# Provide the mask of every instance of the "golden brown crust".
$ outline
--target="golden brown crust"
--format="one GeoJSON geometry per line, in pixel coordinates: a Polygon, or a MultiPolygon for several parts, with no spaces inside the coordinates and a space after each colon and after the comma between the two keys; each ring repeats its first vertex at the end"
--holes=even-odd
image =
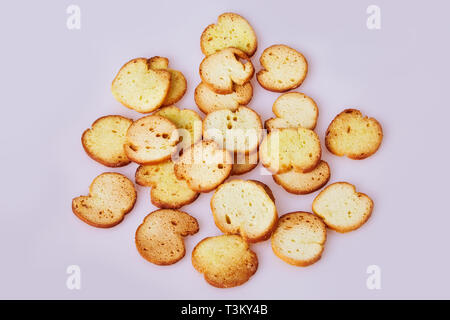
{"type": "Polygon", "coordinates": [[[235,153],[234,156],[234,161],[231,172],[231,175],[241,175],[249,172],[253,170],[258,165],[259,161],[258,151],[255,152],[250,154],[240,155],[235,153]],[[244,158],[245,162],[243,163],[239,163],[241,160],[238,158],[242,156],[246,157],[244,158]]]}

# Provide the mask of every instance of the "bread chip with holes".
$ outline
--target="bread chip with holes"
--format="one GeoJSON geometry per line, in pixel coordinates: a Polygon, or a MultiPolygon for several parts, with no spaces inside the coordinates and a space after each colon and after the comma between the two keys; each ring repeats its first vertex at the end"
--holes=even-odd
{"type": "Polygon", "coordinates": [[[257,79],[262,87],[268,90],[276,92],[284,92],[299,87],[306,77],[308,66],[306,59],[301,53],[285,45],[274,45],[266,49],[265,49],[260,58],[260,62],[263,69],[257,73],[257,79]]]}
{"type": "Polygon", "coordinates": [[[115,99],[127,107],[141,113],[148,113],[153,111],[160,107],[164,102],[168,94],[171,81],[171,76],[169,71],[160,69],[152,69],[149,63],[151,59],[141,58],[137,58],[126,63],[119,71],[112,83],[111,90],[115,99]]]}
{"type": "Polygon", "coordinates": [[[197,271],[203,274],[206,281],[213,286],[220,288],[228,288],[241,285],[248,281],[252,275],[254,275],[258,267],[258,260],[256,255],[249,247],[248,243],[238,235],[223,235],[219,236],[206,238],[199,242],[194,249],[192,255],[192,264],[197,271]]]}
{"type": "Polygon", "coordinates": [[[346,109],[335,117],[333,121],[330,124],[326,132],[325,142],[328,149],[331,153],[340,156],[344,155],[352,159],[358,160],[367,158],[378,150],[383,138],[383,133],[381,125],[376,119],[372,118],[364,117],[360,111],[355,109],[346,109]]]}
{"type": "Polygon", "coordinates": [[[330,185],[320,192],[318,196],[314,200],[312,206],[313,212],[322,218],[327,226],[336,231],[343,233],[357,229],[363,225],[370,217],[373,209],[373,201],[365,194],[357,192],[355,186],[346,182],[338,182],[330,185]]]}
{"type": "Polygon", "coordinates": [[[272,248],[274,252],[279,258],[292,265],[299,266],[308,266],[314,263],[320,259],[323,252],[327,234],[325,225],[320,218],[310,213],[304,212],[293,212],[281,216],[271,239],[272,248]]]}
{"type": "Polygon", "coordinates": [[[91,128],[84,131],[81,140],[84,149],[89,156],[96,161],[108,167],[120,167],[131,163],[124,151],[124,144],[126,140],[126,133],[133,121],[130,119],[117,115],[112,115],[99,118],[92,124],[91,128]]]}
{"type": "Polygon", "coordinates": [[[248,180],[248,181],[238,179],[227,182],[218,187],[211,199],[211,207],[216,225],[223,232],[227,234],[239,234],[246,240],[250,242],[258,242],[268,239],[274,228],[277,220],[277,212],[272,193],[268,187],[259,181],[248,180]]]}
{"type": "Polygon", "coordinates": [[[185,255],[185,247],[183,237],[197,233],[199,229],[198,223],[196,219],[185,212],[169,209],[161,209],[153,212],[146,216],[141,224],[136,231],[135,238],[136,247],[141,256],[151,263],[158,265],[170,265],[175,263],[182,259],[185,255]]]}
{"type": "Polygon", "coordinates": [[[171,158],[171,157],[177,150],[177,145],[179,141],[179,134],[176,126],[170,121],[163,117],[155,115],[151,115],[139,119],[132,124],[127,131],[126,141],[124,148],[128,158],[134,162],[141,164],[152,164],[161,162],[171,158]]]}
{"type": "Polygon", "coordinates": [[[258,156],[258,152],[253,152],[255,153],[245,154],[234,154],[234,161],[231,172],[231,175],[241,175],[249,172],[255,168],[258,164],[259,160],[258,156]]]}
{"type": "Polygon", "coordinates": [[[234,13],[223,13],[218,18],[217,24],[211,24],[202,32],[200,43],[202,52],[207,56],[229,47],[234,47],[239,49],[246,53],[250,57],[254,54],[257,48],[257,39],[254,31],[246,19],[239,15],[234,13]]]}
{"type": "Polygon", "coordinates": [[[241,105],[247,105],[250,101],[253,95],[253,88],[250,82],[248,82],[243,85],[234,85],[232,93],[226,94],[219,94],[213,91],[209,86],[202,82],[201,82],[195,90],[194,98],[196,103],[199,108],[203,113],[207,114],[214,111],[222,109],[228,109],[234,111],[241,105]]]}
{"type": "Polygon", "coordinates": [[[321,156],[321,148],[319,139],[316,133],[311,130],[303,128],[284,128],[272,131],[264,138],[259,151],[262,164],[273,173],[283,173],[288,171],[293,168],[296,172],[308,172],[314,169],[319,163],[321,156]]]}
{"type": "Polygon", "coordinates": [[[296,92],[290,92],[284,94],[277,98],[272,107],[273,112],[276,116],[276,118],[272,118],[266,121],[265,124],[266,129],[270,131],[275,129],[286,128],[294,128],[301,127],[313,130],[316,125],[319,111],[316,104],[313,99],[302,93],[296,92]]]}
{"type": "Polygon", "coordinates": [[[88,196],[81,196],[77,197],[72,200],[72,211],[79,219],[92,226],[102,228],[107,228],[112,227],[118,224],[123,220],[125,215],[131,211],[134,206],[136,200],[137,194],[133,184],[128,178],[118,173],[107,172],[99,175],[93,181],[90,186],[88,196]]]}
{"type": "Polygon", "coordinates": [[[185,180],[191,189],[198,192],[209,192],[216,188],[219,185],[230,175],[233,161],[232,155],[227,151],[220,148],[215,142],[202,140],[186,150],[176,162],[174,168],[175,174],[178,179],[185,180]]]}
{"type": "Polygon", "coordinates": [[[174,170],[174,164],[170,159],[164,162],[156,164],[139,166],[136,172],[135,177],[136,183],[143,186],[151,187],[151,203],[157,207],[166,209],[178,209],[185,205],[189,204],[196,200],[200,193],[194,191],[189,188],[185,180],[180,180],[176,178],[174,170]]]}
{"type": "Polygon", "coordinates": [[[243,85],[249,81],[254,73],[254,69],[253,65],[246,54],[240,50],[235,48],[226,48],[205,58],[200,65],[200,76],[203,82],[207,84],[214,92],[221,94],[228,94],[233,93],[234,84],[243,85]],[[238,59],[249,60],[244,64],[238,59]]]}

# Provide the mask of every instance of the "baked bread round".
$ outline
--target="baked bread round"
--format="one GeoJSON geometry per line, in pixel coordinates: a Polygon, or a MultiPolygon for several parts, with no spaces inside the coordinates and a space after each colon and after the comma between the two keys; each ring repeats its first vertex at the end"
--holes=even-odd
{"type": "Polygon", "coordinates": [[[252,152],[254,153],[246,154],[234,154],[234,161],[231,172],[231,175],[241,175],[249,172],[255,168],[258,164],[259,163],[258,152],[252,152]]]}

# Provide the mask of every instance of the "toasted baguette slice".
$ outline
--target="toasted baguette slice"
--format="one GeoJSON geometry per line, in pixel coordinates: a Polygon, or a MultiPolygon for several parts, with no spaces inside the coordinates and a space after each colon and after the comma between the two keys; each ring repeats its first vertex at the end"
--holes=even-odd
{"type": "Polygon", "coordinates": [[[272,193],[267,186],[257,181],[233,180],[219,186],[213,195],[211,202],[211,207],[216,225],[223,232],[227,234],[239,234],[246,240],[250,242],[257,242],[265,240],[269,237],[272,232],[277,220],[277,212],[272,193]]]}
{"type": "Polygon", "coordinates": [[[170,159],[173,154],[177,151],[177,144],[179,140],[179,134],[176,126],[170,121],[163,117],[155,115],[151,115],[139,119],[132,124],[127,131],[126,142],[124,147],[127,157],[131,160],[139,164],[155,164],[170,159]]]}
{"type": "Polygon", "coordinates": [[[133,121],[130,119],[117,115],[110,115],[98,119],[93,123],[91,128],[84,131],[81,139],[83,147],[87,154],[94,160],[108,167],[119,167],[124,166],[130,163],[130,161],[126,155],[123,147],[126,140],[126,133],[133,121]]]}
{"type": "Polygon", "coordinates": [[[232,47],[238,48],[244,52],[250,57],[254,54],[257,48],[257,39],[254,31],[246,19],[239,15],[234,13],[223,13],[218,18],[217,24],[211,24],[202,32],[200,43],[202,52],[207,56],[217,52],[225,48],[232,47]]]}
{"type": "Polygon", "coordinates": [[[185,255],[185,247],[183,237],[197,233],[199,229],[198,221],[195,218],[184,212],[176,210],[166,209],[157,210],[147,215],[136,231],[135,238],[136,247],[141,256],[148,261],[157,265],[170,265],[175,263],[182,259],[185,255]]]}
{"type": "Polygon", "coordinates": [[[234,157],[234,161],[231,172],[231,175],[241,175],[249,172],[255,168],[258,164],[259,161],[258,156],[258,152],[253,152],[255,153],[245,154],[235,154],[234,157]]]}
{"type": "Polygon", "coordinates": [[[171,79],[170,71],[158,69],[152,69],[149,64],[149,59],[141,58],[137,58],[126,63],[119,71],[112,83],[112,93],[116,100],[129,108],[142,113],[148,113],[153,111],[160,107],[164,102],[169,91],[171,79]]]}
{"type": "Polygon", "coordinates": [[[215,141],[220,147],[228,150],[233,153],[252,153],[258,148],[262,135],[262,123],[258,114],[250,108],[244,107],[239,107],[236,111],[232,111],[225,109],[214,111],[208,114],[205,118],[203,124],[203,135],[206,139],[215,141]]]}
{"type": "Polygon", "coordinates": [[[216,188],[219,185],[230,175],[233,161],[232,155],[227,151],[220,148],[215,142],[203,140],[192,146],[184,152],[175,164],[174,170],[177,178],[186,181],[188,185],[193,191],[200,192],[209,192],[216,188]]]}
{"type": "Polygon", "coordinates": [[[202,82],[201,82],[195,90],[194,98],[196,103],[199,108],[203,113],[207,114],[214,111],[222,109],[228,109],[234,111],[241,105],[247,105],[250,101],[253,95],[253,88],[250,82],[248,82],[243,85],[234,85],[232,93],[228,94],[219,94],[213,91],[209,86],[202,82]]]}
{"type": "Polygon", "coordinates": [[[311,171],[307,173],[296,172],[296,171],[292,169],[284,173],[278,174],[273,175],[273,180],[278,184],[282,186],[287,192],[295,194],[308,194],[318,190],[324,186],[329,181],[330,177],[330,169],[327,162],[321,160],[316,168],[311,171]]]}
{"type": "Polygon", "coordinates": [[[170,159],[164,162],[152,165],[139,166],[136,172],[135,177],[136,183],[142,186],[147,186],[152,188],[150,193],[152,204],[159,208],[168,209],[178,209],[185,205],[189,204],[196,200],[199,195],[199,193],[192,190],[187,185],[186,181],[177,179],[174,170],[174,164],[170,159]]]}
{"type": "Polygon", "coordinates": [[[326,226],[320,218],[310,213],[304,212],[291,212],[280,217],[278,224],[272,236],[271,242],[273,251],[279,258],[292,265],[305,267],[312,264],[319,260],[324,249],[326,238],[326,226]]]}
{"type": "Polygon", "coordinates": [[[160,57],[156,56],[157,57],[150,58],[149,61],[150,68],[157,70],[166,70],[170,73],[171,77],[169,90],[165,99],[162,105],[167,106],[171,105],[179,101],[184,95],[186,91],[187,87],[186,79],[183,74],[179,71],[168,68],[169,63],[168,59],[164,57],[160,57]]]}
{"type": "Polygon", "coordinates": [[[357,229],[367,221],[371,215],[373,207],[373,201],[365,194],[357,192],[355,186],[346,182],[339,182],[330,185],[320,192],[318,196],[314,200],[312,206],[313,212],[322,218],[327,226],[336,231],[343,233],[357,229]]]}
{"type": "Polygon", "coordinates": [[[288,171],[293,168],[296,172],[308,172],[314,169],[319,163],[321,156],[321,148],[319,139],[316,133],[311,130],[303,128],[284,128],[269,132],[261,144],[260,149],[260,158],[263,165],[273,173],[283,173],[288,171]]]}
{"type": "Polygon", "coordinates": [[[376,119],[372,118],[364,117],[359,110],[351,109],[346,109],[335,117],[329,126],[326,133],[325,142],[328,149],[331,153],[340,156],[344,155],[352,159],[364,159],[375,153],[378,149],[382,141],[383,136],[382,127],[376,119]]]}
{"type": "Polygon", "coordinates": [[[253,65],[246,54],[240,50],[235,48],[226,48],[205,58],[200,65],[200,76],[203,82],[207,84],[214,92],[221,94],[228,94],[233,93],[234,84],[243,85],[250,80],[254,73],[254,69],[253,65]],[[249,60],[244,65],[239,59],[249,60]]]}
{"type": "Polygon", "coordinates": [[[257,79],[262,87],[268,90],[276,92],[284,92],[299,87],[306,77],[308,66],[306,59],[301,53],[285,45],[274,45],[266,49],[265,49],[260,58],[260,62],[263,69],[257,73],[257,79]]]}
{"type": "Polygon", "coordinates": [[[179,135],[181,140],[178,144],[178,148],[183,150],[187,148],[201,140],[202,136],[202,120],[200,116],[195,111],[186,109],[181,110],[175,106],[169,106],[162,108],[155,112],[154,115],[158,115],[163,117],[171,121],[178,129],[179,135]]]}
{"type": "Polygon", "coordinates": [[[219,236],[206,238],[199,242],[194,249],[192,255],[192,264],[197,271],[203,274],[206,281],[213,286],[220,288],[227,288],[241,285],[249,280],[251,276],[255,273],[258,267],[258,260],[256,255],[249,247],[246,241],[237,235],[223,235],[219,236]]]}
{"type": "Polygon", "coordinates": [[[121,174],[117,173],[107,172],[96,177],[91,184],[89,190],[89,195],[77,197],[72,200],[72,211],[79,219],[92,226],[102,228],[107,228],[112,227],[118,224],[123,220],[125,215],[133,209],[136,200],[137,194],[133,184],[128,178],[121,174]]]}
{"type": "Polygon", "coordinates": [[[314,100],[302,93],[296,92],[290,92],[284,94],[277,98],[273,105],[272,109],[277,118],[271,118],[265,122],[265,126],[269,131],[282,128],[294,128],[301,127],[313,130],[316,126],[318,115],[318,109],[314,100]]]}

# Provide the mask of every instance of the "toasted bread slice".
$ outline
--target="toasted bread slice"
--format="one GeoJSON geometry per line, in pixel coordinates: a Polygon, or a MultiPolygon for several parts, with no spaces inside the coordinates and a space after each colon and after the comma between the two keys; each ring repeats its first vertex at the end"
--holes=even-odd
{"type": "Polygon", "coordinates": [[[84,131],[81,140],[84,149],[89,156],[96,161],[108,167],[119,167],[124,166],[130,163],[130,161],[126,155],[123,147],[126,140],[126,133],[133,121],[130,119],[117,115],[112,115],[99,118],[92,124],[91,128],[84,131]]]}
{"type": "Polygon", "coordinates": [[[320,192],[318,196],[314,200],[312,206],[313,212],[322,218],[327,226],[336,231],[343,233],[357,229],[367,221],[371,215],[373,208],[373,201],[365,194],[357,192],[355,186],[346,182],[338,182],[330,185],[320,192]]]}
{"type": "Polygon", "coordinates": [[[177,151],[177,144],[179,140],[179,134],[176,126],[170,121],[163,117],[155,115],[151,115],[139,119],[130,126],[127,132],[127,138],[124,147],[127,157],[134,162],[141,164],[155,164],[170,159],[173,154],[177,151]]]}
{"type": "Polygon", "coordinates": [[[227,288],[241,285],[249,280],[251,276],[255,273],[258,267],[258,260],[256,255],[249,247],[246,241],[237,235],[223,235],[219,236],[206,238],[199,242],[194,249],[192,255],[192,264],[197,271],[203,274],[206,281],[213,286],[220,288],[227,288]]]}
{"type": "Polygon", "coordinates": [[[320,259],[323,251],[326,240],[326,226],[320,218],[310,213],[304,212],[294,212],[283,215],[278,221],[278,224],[272,236],[271,242],[273,251],[279,258],[292,265],[299,266],[308,266],[314,263],[320,259]]]}
{"type": "Polygon", "coordinates": [[[222,109],[228,109],[234,111],[241,105],[247,105],[250,101],[253,95],[253,88],[250,82],[248,82],[243,85],[234,85],[232,93],[228,94],[219,94],[213,91],[209,86],[202,82],[201,82],[195,90],[194,98],[196,103],[199,108],[203,113],[207,114],[214,111],[222,109]]]}
{"type": "Polygon", "coordinates": [[[169,62],[167,58],[163,57],[155,56],[157,57],[150,58],[149,61],[150,68],[157,70],[167,70],[170,74],[171,78],[170,79],[170,85],[169,90],[165,99],[162,105],[167,106],[171,105],[179,101],[183,97],[185,93],[187,88],[187,84],[186,80],[184,76],[180,71],[168,68],[169,62]]]}
{"type": "Polygon", "coordinates": [[[223,13],[218,18],[217,24],[211,24],[202,32],[200,43],[202,52],[207,56],[229,47],[234,47],[239,49],[246,53],[250,57],[254,54],[257,48],[257,39],[254,31],[246,19],[239,15],[234,13],[223,13]]]}
{"type": "Polygon", "coordinates": [[[250,80],[254,73],[254,69],[253,65],[246,54],[240,50],[235,48],[226,48],[205,58],[200,65],[200,76],[203,82],[207,84],[214,92],[221,94],[228,94],[233,93],[234,84],[243,85],[250,80]],[[249,60],[244,65],[239,59],[249,60]]]}
{"type": "Polygon", "coordinates": [[[196,219],[185,212],[169,209],[163,209],[154,211],[145,217],[142,224],[137,228],[135,236],[135,241],[136,247],[141,256],[151,263],[158,265],[170,265],[175,263],[182,259],[185,255],[185,247],[183,237],[197,233],[199,229],[198,223],[196,219]]]}
{"type": "Polygon", "coordinates": [[[197,192],[209,192],[216,188],[219,185],[230,175],[233,161],[232,155],[227,151],[220,148],[215,142],[202,140],[189,148],[184,152],[175,164],[174,169],[176,177],[179,179],[185,180],[190,188],[197,192]]]}
{"type": "Polygon", "coordinates": [[[152,204],[159,208],[168,209],[178,209],[185,205],[189,204],[196,200],[200,193],[194,191],[189,188],[185,180],[180,180],[176,178],[174,170],[174,164],[170,159],[164,162],[152,165],[139,166],[136,172],[135,177],[136,183],[142,186],[147,186],[152,188],[150,193],[152,204]]]}
{"type": "Polygon", "coordinates": [[[241,175],[249,172],[255,168],[258,164],[259,161],[258,156],[258,152],[252,152],[254,153],[246,154],[234,154],[234,161],[231,172],[231,175],[241,175]]]}
{"type": "Polygon", "coordinates": [[[383,135],[382,127],[376,119],[372,118],[364,117],[359,110],[351,109],[346,109],[335,117],[329,126],[326,133],[325,142],[328,149],[331,153],[340,156],[344,155],[352,159],[364,159],[375,153],[378,149],[382,141],[383,135]]]}
{"type": "Polygon", "coordinates": [[[252,153],[258,148],[262,135],[262,123],[258,114],[250,108],[244,107],[239,107],[236,111],[232,111],[225,109],[214,111],[208,114],[203,121],[203,135],[206,139],[215,141],[220,147],[228,150],[233,153],[252,153]]]}
{"type": "Polygon", "coordinates": [[[268,90],[276,92],[284,92],[299,87],[306,77],[308,66],[306,59],[301,53],[285,45],[274,45],[266,49],[265,49],[260,58],[260,62],[263,69],[257,73],[257,79],[262,87],[268,90]]]}
{"type": "Polygon", "coordinates": [[[131,211],[134,206],[136,200],[137,194],[133,184],[127,177],[119,173],[107,172],[96,177],[91,184],[89,190],[89,195],[77,197],[72,200],[72,210],[75,215],[84,222],[94,227],[105,228],[113,227],[121,222],[126,214],[131,211]]]}
{"type": "Polygon", "coordinates": [[[321,156],[321,148],[319,139],[316,133],[311,130],[303,128],[284,128],[269,132],[261,144],[260,149],[260,158],[263,165],[273,173],[283,173],[288,171],[293,168],[296,172],[308,172],[314,169],[319,163],[321,156]]]}
{"type": "Polygon", "coordinates": [[[269,237],[272,232],[277,220],[277,212],[272,193],[267,186],[257,181],[233,180],[219,186],[213,195],[211,202],[211,207],[216,225],[223,232],[227,234],[239,234],[246,240],[250,242],[257,242],[265,240],[269,237]]]}
{"type": "Polygon", "coordinates": [[[265,122],[265,127],[270,131],[274,129],[287,128],[294,128],[301,127],[313,130],[316,125],[319,111],[314,100],[302,93],[296,92],[290,92],[284,94],[277,98],[273,105],[272,109],[277,118],[271,118],[265,122]]]}
{"type": "Polygon", "coordinates": [[[115,99],[127,107],[141,113],[148,113],[153,111],[160,107],[164,102],[169,91],[171,79],[170,71],[159,69],[152,69],[149,64],[149,59],[141,58],[137,58],[126,63],[119,71],[112,83],[111,91],[115,99]]]}
{"type": "Polygon", "coordinates": [[[305,173],[297,172],[293,169],[284,173],[278,174],[273,175],[273,180],[278,184],[282,186],[287,192],[295,194],[308,194],[318,190],[324,186],[329,181],[330,177],[330,169],[326,161],[321,160],[316,168],[309,172],[305,173]]]}

